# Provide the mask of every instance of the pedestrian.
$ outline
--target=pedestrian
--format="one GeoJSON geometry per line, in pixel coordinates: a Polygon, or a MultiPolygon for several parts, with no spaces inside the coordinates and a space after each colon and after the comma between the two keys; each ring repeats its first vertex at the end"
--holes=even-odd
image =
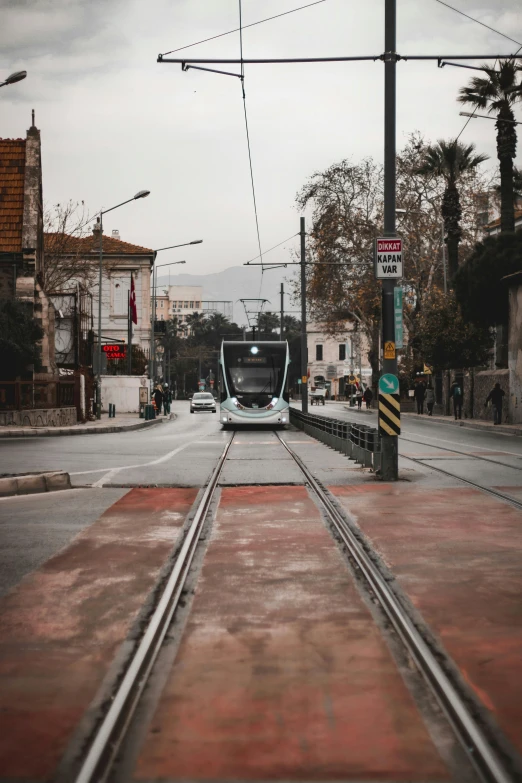
{"type": "Polygon", "coordinates": [[[504,390],[500,388],[500,383],[496,382],[494,388],[490,392],[485,403],[485,408],[490,400],[491,400],[494,412],[494,424],[497,425],[502,423],[502,414],[503,398],[505,394],[504,390]]]}
{"type": "Polygon", "coordinates": [[[417,405],[417,414],[421,415],[423,414],[425,394],[426,394],[426,387],[424,382],[420,381],[416,386],[414,391],[414,395],[417,405]]]}
{"type": "Polygon", "coordinates": [[[450,398],[453,398],[453,404],[454,416],[455,420],[463,418],[462,417],[463,393],[462,388],[459,383],[455,380],[452,384],[450,388],[450,398]]]}
{"type": "Polygon", "coordinates": [[[158,414],[158,415],[161,414],[163,399],[163,393],[160,386],[158,385],[155,390],[153,396],[154,396],[154,400],[158,414]]]}
{"type": "Polygon", "coordinates": [[[362,390],[358,387],[356,394],[356,398],[358,409],[359,411],[362,408],[363,396],[362,390]]]}
{"type": "Polygon", "coordinates": [[[426,403],[429,417],[433,415],[432,414],[435,402],[435,393],[433,388],[431,385],[426,388],[426,403]]]}
{"type": "Polygon", "coordinates": [[[170,415],[170,407],[172,400],[172,394],[168,386],[169,385],[165,385],[163,392],[163,401],[164,415],[170,415]]]}
{"type": "Polygon", "coordinates": [[[363,398],[366,404],[366,409],[370,409],[373,397],[373,393],[370,387],[368,386],[364,392],[363,394],[363,398]]]}

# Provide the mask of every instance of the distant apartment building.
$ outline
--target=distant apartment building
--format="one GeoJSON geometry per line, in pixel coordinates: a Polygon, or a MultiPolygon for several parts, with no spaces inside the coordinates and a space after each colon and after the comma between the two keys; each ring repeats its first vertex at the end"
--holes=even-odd
{"type": "MultiPolygon", "coordinates": [[[[188,317],[194,313],[202,313],[203,309],[202,305],[203,291],[202,286],[170,286],[168,289],[168,294],[166,298],[168,299],[169,318],[176,317],[179,323],[186,323],[188,317]]],[[[160,316],[161,310],[158,310],[158,318],[161,320],[160,316]]]]}

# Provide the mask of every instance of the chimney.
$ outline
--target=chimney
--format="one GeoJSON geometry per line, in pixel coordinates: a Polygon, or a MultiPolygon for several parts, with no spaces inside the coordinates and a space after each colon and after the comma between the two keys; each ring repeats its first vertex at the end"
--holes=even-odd
{"type": "Polygon", "coordinates": [[[93,227],[93,235],[95,236],[99,236],[100,234],[100,219],[101,218],[97,217],[96,222],[93,227]]]}
{"type": "Polygon", "coordinates": [[[112,230],[112,238],[118,240],[120,240],[120,234],[118,229],[114,229],[116,230],[112,230]]]}

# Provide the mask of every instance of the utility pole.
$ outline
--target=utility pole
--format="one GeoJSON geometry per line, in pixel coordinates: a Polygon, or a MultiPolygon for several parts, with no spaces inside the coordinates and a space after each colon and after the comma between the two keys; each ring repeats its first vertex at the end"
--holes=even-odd
{"type": "MultiPolygon", "coordinates": [[[[396,234],[396,66],[397,59],[396,46],[396,0],[385,0],[385,53],[384,57],[385,81],[384,120],[384,236],[393,238],[396,234]]],[[[385,278],[382,283],[382,344],[392,343],[395,347],[394,298],[395,280],[385,278]]],[[[388,481],[398,480],[398,435],[382,435],[382,455],[381,478],[388,481]]],[[[394,358],[383,358],[383,372],[397,376],[397,360],[394,350],[394,358]]]]}
{"type": "Polygon", "coordinates": [[[308,379],[308,373],[307,364],[308,360],[307,341],[306,300],[306,268],[305,264],[306,248],[305,217],[300,217],[300,252],[301,274],[301,390],[302,412],[308,414],[308,389],[307,385],[308,379]]]}
{"type": "Polygon", "coordinates": [[[281,283],[280,292],[280,341],[284,341],[284,285],[285,284],[281,283]]]}

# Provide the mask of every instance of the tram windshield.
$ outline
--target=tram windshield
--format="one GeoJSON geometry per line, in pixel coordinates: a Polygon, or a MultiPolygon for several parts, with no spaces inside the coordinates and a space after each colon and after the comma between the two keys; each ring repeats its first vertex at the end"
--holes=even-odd
{"type": "Polygon", "coordinates": [[[277,344],[225,343],[223,348],[225,369],[229,394],[236,397],[240,403],[247,407],[263,407],[270,403],[273,397],[278,397],[282,394],[285,377],[287,349],[286,343],[277,344]]]}

